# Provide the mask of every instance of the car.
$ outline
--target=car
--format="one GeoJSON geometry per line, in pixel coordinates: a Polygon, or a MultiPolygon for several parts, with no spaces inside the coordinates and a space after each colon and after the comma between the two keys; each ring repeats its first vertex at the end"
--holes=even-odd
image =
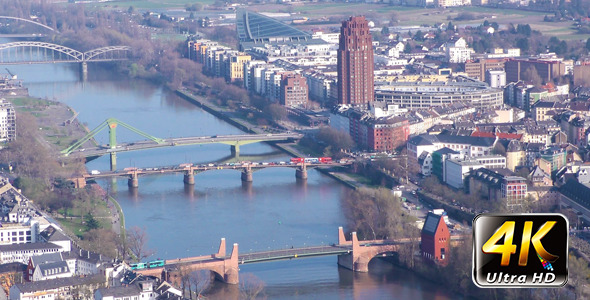
{"type": "Polygon", "coordinates": [[[412,191],[411,193],[412,195],[416,195],[416,191],[412,191]]]}

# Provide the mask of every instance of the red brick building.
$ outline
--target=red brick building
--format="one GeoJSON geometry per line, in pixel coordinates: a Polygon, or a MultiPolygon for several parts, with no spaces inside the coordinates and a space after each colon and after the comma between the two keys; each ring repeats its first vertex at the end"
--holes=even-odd
{"type": "Polygon", "coordinates": [[[445,265],[447,264],[448,260],[450,237],[450,233],[442,215],[439,215],[429,212],[426,218],[421,235],[421,251],[423,258],[434,262],[438,264],[445,265]]]}
{"type": "Polygon", "coordinates": [[[368,23],[364,16],[356,16],[342,22],[341,31],[339,41],[339,48],[337,54],[338,82],[338,103],[356,105],[366,104],[373,101],[374,97],[374,65],[372,41],[372,37],[370,33],[368,23]]]}
{"type": "Polygon", "coordinates": [[[307,82],[306,78],[298,74],[290,74],[288,75],[283,75],[282,79],[281,88],[280,103],[285,106],[290,107],[306,107],[308,100],[308,89],[307,82]]]}
{"type": "Polygon", "coordinates": [[[367,139],[368,148],[374,151],[392,151],[401,146],[405,145],[409,136],[409,122],[406,118],[400,117],[391,118],[382,120],[379,119],[370,121],[370,123],[367,127],[368,130],[367,139]]]}
{"type": "Polygon", "coordinates": [[[401,116],[389,116],[376,118],[367,111],[357,108],[351,108],[347,106],[336,107],[330,116],[330,126],[338,130],[348,133],[359,148],[365,149],[371,151],[385,151],[390,152],[395,150],[400,147],[405,145],[408,139],[410,130],[409,120],[405,117],[401,116]]]}
{"type": "Polygon", "coordinates": [[[523,76],[528,68],[533,67],[537,72],[543,82],[548,82],[558,77],[565,75],[565,65],[563,62],[556,60],[525,59],[524,59],[512,59],[505,62],[506,82],[518,82],[519,80],[523,80],[523,76]]]}

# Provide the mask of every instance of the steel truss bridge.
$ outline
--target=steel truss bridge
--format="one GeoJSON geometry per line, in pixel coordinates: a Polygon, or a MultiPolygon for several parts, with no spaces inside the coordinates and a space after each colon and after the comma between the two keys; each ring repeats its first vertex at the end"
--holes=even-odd
{"type": "Polygon", "coordinates": [[[0,19],[3,19],[20,21],[36,25],[43,28],[53,32],[55,32],[57,31],[53,28],[44,24],[33,21],[33,20],[16,17],[8,16],[0,16],[0,19]]]}
{"type": "Polygon", "coordinates": [[[31,64],[54,63],[81,63],[84,65],[88,62],[98,62],[127,60],[131,49],[129,46],[111,46],[103,47],[83,52],[63,46],[51,43],[31,41],[20,41],[8,43],[0,44],[0,64],[31,64]]]}
{"type": "Polygon", "coordinates": [[[296,133],[264,134],[249,134],[235,135],[213,136],[204,136],[173,138],[159,138],[145,132],[114,118],[109,118],[100,124],[86,135],[67,148],[61,151],[61,155],[76,158],[89,158],[98,157],[103,155],[110,154],[111,158],[111,169],[113,172],[116,168],[116,152],[122,152],[167,147],[206,144],[224,144],[229,145],[232,156],[239,156],[240,146],[260,142],[287,142],[301,139],[304,135],[296,133]],[[147,140],[125,143],[117,143],[116,134],[116,130],[119,125],[147,139],[147,140]],[[108,146],[83,147],[85,143],[92,140],[95,136],[108,127],[109,135],[109,142],[108,146]]]}

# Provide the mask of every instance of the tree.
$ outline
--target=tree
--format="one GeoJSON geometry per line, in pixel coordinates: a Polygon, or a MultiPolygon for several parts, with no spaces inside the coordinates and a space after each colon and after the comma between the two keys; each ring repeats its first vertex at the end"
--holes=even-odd
{"type": "Polygon", "coordinates": [[[277,103],[273,103],[268,106],[267,106],[266,110],[267,114],[271,117],[272,120],[276,121],[285,120],[287,117],[287,111],[284,106],[281,105],[277,103]]]}
{"type": "Polygon", "coordinates": [[[518,24],[516,30],[516,31],[518,34],[522,34],[528,37],[530,36],[532,32],[531,28],[529,24],[518,24]]]}
{"type": "Polygon", "coordinates": [[[88,232],[89,231],[94,229],[98,229],[100,226],[99,222],[96,220],[92,214],[89,213],[84,216],[85,224],[88,232]]]}
{"type": "Polygon", "coordinates": [[[586,261],[582,258],[578,258],[570,254],[569,259],[569,277],[568,284],[573,288],[576,295],[578,299],[585,299],[590,295],[585,291],[585,287],[590,283],[588,277],[590,274],[590,270],[586,261]]]}
{"type": "Polygon", "coordinates": [[[586,49],[590,51],[590,38],[588,38],[586,42],[586,46],[585,44],[586,49]]]}
{"type": "Polygon", "coordinates": [[[185,6],[185,10],[188,12],[192,12],[201,11],[203,7],[204,6],[200,3],[195,3],[191,5],[187,4],[185,6]]]}
{"type": "Polygon", "coordinates": [[[398,21],[399,23],[399,16],[397,12],[393,11],[392,11],[389,16],[389,25],[393,25],[397,24],[398,21]]]}
{"type": "Polygon", "coordinates": [[[416,41],[423,41],[424,39],[424,35],[422,31],[420,30],[418,30],[414,36],[413,39],[416,41]]]}
{"type": "Polygon", "coordinates": [[[455,27],[451,21],[449,21],[449,24],[448,22],[446,30],[449,31],[447,30],[455,31],[455,27]]]}
{"type": "Polygon", "coordinates": [[[94,229],[89,231],[84,234],[84,242],[87,249],[92,249],[92,251],[97,252],[108,257],[114,258],[118,256],[117,249],[117,237],[115,233],[111,230],[101,229],[94,229]]]}
{"type": "Polygon", "coordinates": [[[265,286],[264,282],[257,277],[251,273],[240,274],[239,285],[240,295],[240,299],[245,299],[247,300],[256,299],[259,294],[263,292],[265,286]]]}
{"type": "Polygon", "coordinates": [[[381,29],[381,34],[384,36],[390,35],[388,34],[390,33],[389,30],[388,26],[383,26],[382,31],[381,29]]]}
{"type": "Polygon", "coordinates": [[[201,299],[202,295],[210,286],[213,280],[213,275],[211,271],[205,270],[195,270],[197,271],[192,271],[189,275],[188,281],[189,285],[190,299],[192,299],[194,294],[196,299],[201,299]]]}
{"type": "Polygon", "coordinates": [[[405,44],[404,47],[404,53],[411,53],[412,51],[412,47],[409,42],[405,44]]]}
{"type": "Polygon", "coordinates": [[[211,271],[207,270],[193,270],[189,264],[184,264],[178,267],[178,275],[180,278],[180,286],[183,295],[188,295],[189,299],[200,299],[202,295],[210,286],[213,280],[211,271]]]}
{"type": "Polygon", "coordinates": [[[317,140],[326,144],[333,150],[339,151],[340,150],[348,150],[354,148],[354,143],[352,139],[349,134],[330,127],[321,127],[316,137],[317,140]]]}
{"type": "Polygon", "coordinates": [[[528,66],[522,76],[524,80],[532,82],[534,85],[538,86],[542,84],[542,79],[534,66],[528,66]]]}
{"type": "Polygon", "coordinates": [[[516,43],[516,46],[521,49],[522,52],[525,52],[529,50],[529,42],[527,38],[520,38],[522,39],[518,39],[516,43]]]}
{"type": "Polygon", "coordinates": [[[147,248],[148,236],[145,230],[136,226],[134,226],[126,231],[126,240],[129,250],[134,257],[134,261],[140,261],[154,254],[153,250],[147,248]]]}
{"type": "Polygon", "coordinates": [[[348,226],[352,231],[356,231],[360,239],[390,239],[416,236],[418,232],[414,230],[412,223],[412,218],[403,211],[399,198],[393,196],[390,190],[381,188],[377,190],[371,189],[360,189],[347,193],[344,200],[343,209],[348,226]]]}

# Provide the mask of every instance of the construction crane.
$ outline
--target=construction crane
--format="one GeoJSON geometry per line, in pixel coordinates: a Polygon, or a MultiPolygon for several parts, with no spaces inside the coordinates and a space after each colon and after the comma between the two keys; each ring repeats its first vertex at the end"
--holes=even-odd
{"type": "Polygon", "coordinates": [[[17,79],[17,75],[14,74],[7,68],[4,69],[8,72],[12,79],[17,79]]]}

